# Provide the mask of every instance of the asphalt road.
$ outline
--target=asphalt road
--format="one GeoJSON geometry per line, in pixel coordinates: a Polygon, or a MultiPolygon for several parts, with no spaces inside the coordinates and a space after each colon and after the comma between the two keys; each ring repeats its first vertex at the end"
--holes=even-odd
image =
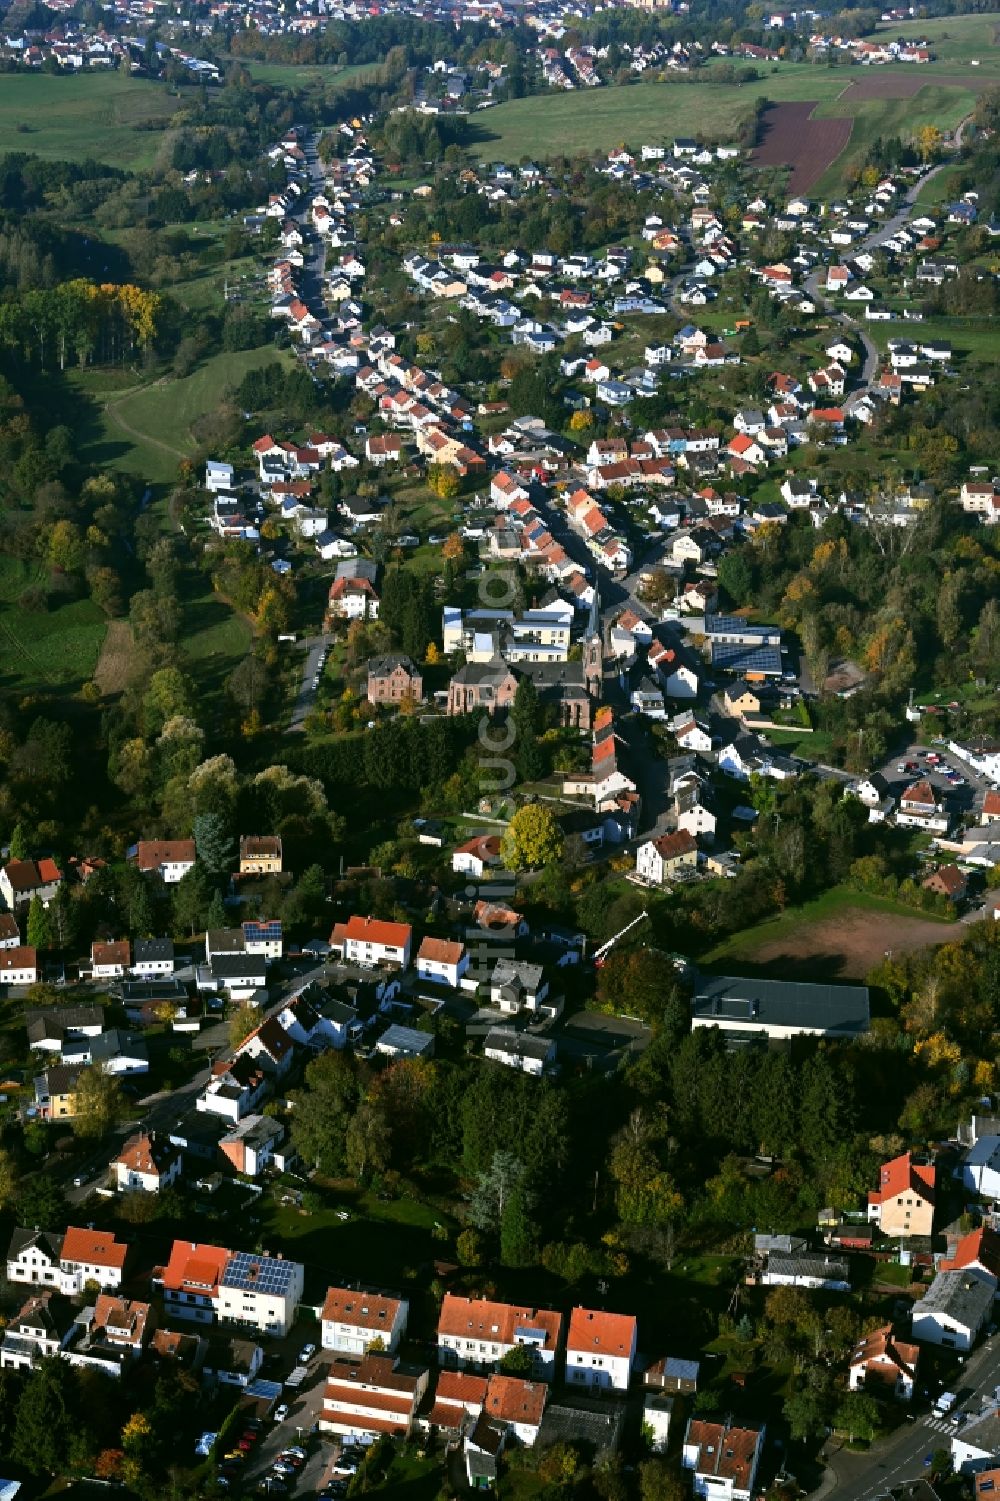
{"type": "MultiPolygon", "coordinates": [[[[871,1501],[890,1488],[909,1480],[927,1478],[928,1470],[923,1461],[937,1449],[950,1450],[951,1430],[945,1422],[927,1411],[864,1454],[854,1454],[842,1449],[830,1459],[829,1468],[834,1477],[833,1484],[825,1483],[821,1488],[824,1501],[871,1501]]],[[[994,1337],[969,1358],[953,1389],[960,1392],[960,1410],[974,1415],[983,1408],[983,1398],[991,1398],[1000,1377],[1000,1338],[994,1337]]]]}
{"type": "Polygon", "coordinates": [[[301,684],[292,713],[288,732],[303,732],[307,715],[311,712],[316,700],[317,690],[313,685],[319,674],[327,652],[334,638],[331,634],[325,633],[305,639],[299,644],[305,649],[301,684]]]}

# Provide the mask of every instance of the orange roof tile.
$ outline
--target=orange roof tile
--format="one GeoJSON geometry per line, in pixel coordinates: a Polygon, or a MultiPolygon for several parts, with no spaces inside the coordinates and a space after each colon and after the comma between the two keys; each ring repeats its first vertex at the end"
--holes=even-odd
{"type": "Polygon", "coordinates": [[[637,1324],[634,1316],[597,1311],[576,1307],[571,1313],[567,1349],[592,1351],[598,1350],[612,1356],[629,1356],[633,1351],[637,1324]]]}

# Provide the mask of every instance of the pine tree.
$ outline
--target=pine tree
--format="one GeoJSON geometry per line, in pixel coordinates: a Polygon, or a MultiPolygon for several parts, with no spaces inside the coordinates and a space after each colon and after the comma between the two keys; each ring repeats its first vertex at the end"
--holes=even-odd
{"type": "Polygon", "coordinates": [[[15,826],[10,839],[9,853],[12,860],[23,860],[29,857],[29,846],[26,831],[22,823],[18,822],[15,826]]]}
{"type": "Polygon", "coordinates": [[[53,924],[49,913],[43,905],[40,897],[36,894],[31,898],[27,926],[27,944],[39,951],[51,949],[53,941],[53,924]]]}

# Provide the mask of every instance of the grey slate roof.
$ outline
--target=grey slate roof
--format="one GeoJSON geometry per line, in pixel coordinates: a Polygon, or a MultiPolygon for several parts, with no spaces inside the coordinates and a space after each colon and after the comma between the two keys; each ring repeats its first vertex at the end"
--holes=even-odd
{"type": "Polygon", "coordinates": [[[869,996],[868,987],[785,981],[726,976],[701,978],[692,1002],[692,1017],[723,1026],[730,1025],[793,1028],[821,1029],[828,1035],[854,1036],[867,1030],[869,1023],[869,996]]]}
{"type": "Polygon", "coordinates": [[[941,1313],[954,1319],[963,1326],[975,1330],[979,1328],[993,1307],[995,1292],[994,1283],[960,1270],[940,1272],[922,1299],[914,1305],[913,1313],[915,1318],[927,1313],[941,1313]]]}

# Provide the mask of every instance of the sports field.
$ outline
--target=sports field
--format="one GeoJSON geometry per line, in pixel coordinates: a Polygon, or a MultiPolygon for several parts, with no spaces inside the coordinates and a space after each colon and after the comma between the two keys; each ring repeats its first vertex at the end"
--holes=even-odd
{"type": "Polygon", "coordinates": [[[704,964],[721,970],[730,965],[790,978],[835,979],[862,979],[890,953],[907,953],[949,941],[955,937],[954,924],[922,914],[890,900],[869,896],[846,887],[835,887],[812,903],[786,911],[728,939],[704,956],[704,964]]]}
{"type": "Polygon", "coordinates": [[[162,140],[162,130],[149,125],[164,127],[183,101],[161,83],[127,77],[116,72],[90,72],[76,76],[42,74],[5,76],[0,87],[0,153],[11,151],[28,152],[44,157],[78,161],[88,159],[128,169],[138,169],[152,164],[162,140]]]}

